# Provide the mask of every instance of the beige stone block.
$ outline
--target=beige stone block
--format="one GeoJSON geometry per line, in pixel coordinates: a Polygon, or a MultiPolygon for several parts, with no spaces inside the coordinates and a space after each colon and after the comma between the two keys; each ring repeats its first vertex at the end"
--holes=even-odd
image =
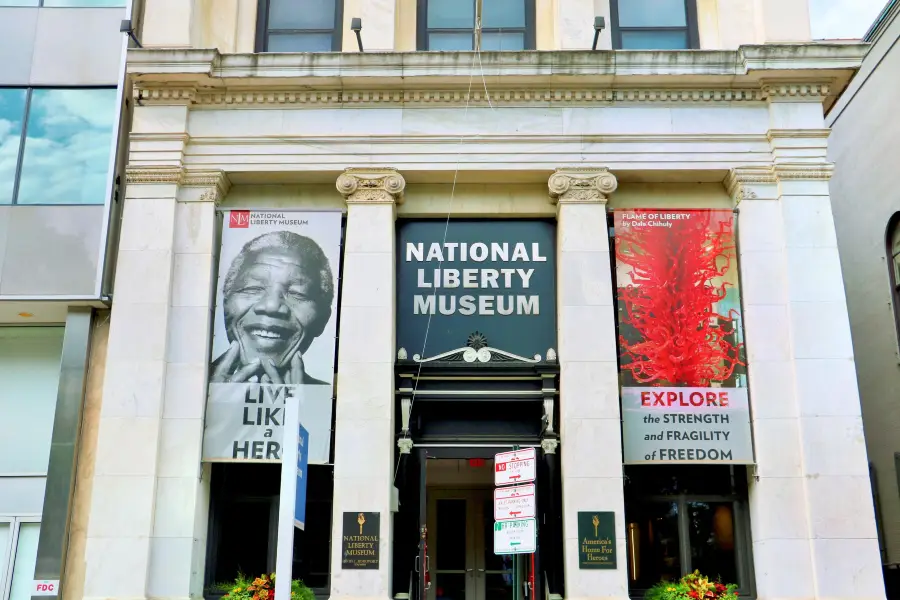
{"type": "Polygon", "coordinates": [[[109,359],[105,374],[105,384],[103,389],[102,414],[105,418],[132,418],[137,417],[158,418],[161,413],[165,372],[164,362],[155,360],[131,361],[109,359]]]}
{"type": "Polygon", "coordinates": [[[159,431],[159,418],[134,417],[132,418],[103,418],[100,423],[95,471],[98,476],[152,476],[156,472],[159,431]]]}
{"type": "Polygon", "coordinates": [[[202,419],[162,419],[160,428],[159,457],[157,476],[163,478],[188,478],[196,481],[200,474],[201,452],[204,428],[202,419]]]}
{"type": "Polygon", "coordinates": [[[176,207],[174,233],[174,251],[178,254],[184,254],[195,253],[213,255],[216,251],[214,246],[216,223],[215,205],[210,203],[189,202],[191,203],[178,203],[176,207]]]}
{"type": "Polygon", "coordinates": [[[148,579],[147,596],[155,598],[185,598],[189,597],[192,585],[192,579],[201,577],[202,570],[196,575],[191,572],[195,554],[204,550],[202,542],[206,540],[196,540],[188,535],[184,537],[155,537],[150,539],[149,544],[150,549],[149,564],[144,566],[148,571],[148,579]]]}
{"type": "Polygon", "coordinates": [[[852,340],[846,303],[842,300],[834,302],[793,302],[790,306],[791,336],[794,356],[798,359],[853,359],[852,340]]]}
{"type": "Polygon", "coordinates": [[[558,219],[557,237],[558,255],[562,256],[567,252],[597,252],[602,253],[610,251],[605,205],[598,204],[573,204],[560,207],[558,219]]]}
{"type": "Polygon", "coordinates": [[[748,363],[749,396],[752,418],[757,419],[772,419],[795,418],[799,415],[797,402],[795,396],[794,364],[786,361],[776,360],[755,360],[748,363]]]}
{"type": "Polygon", "coordinates": [[[753,540],[758,542],[775,539],[807,539],[809,535],[806,496],[803,477],[761,477],[757,480],[751,480],[749,495],[750,520],[753,540]]]}
{"type": "Polygon", "coordinates": [[[561,438],[562,442],[561,471],[564,482],[570,478],[611,478],[620,477],[622,472],[621,433],[621,422],[617,419],[568,419],[562,422],[561,438]]]}
{"type": "MultiPolygon", "coordinates": [[[[132,133],[173,134],[186,132],[189,112],[188,107],[177,105],[170,106],[160,105],[148,105],[144,106],[135,106],[132,123],[132,133]]],[[[145,21],[144,28],[144,34],[146,38],[147,24],[145,21]]]]}
{"type": "Polygon", "coordinates": [[[394,216],[393,205],[382,205],[364,206],[353,204],[348,206],[345,245],[345,255],[358,252],[390,253],[394,252],[395,239],[394,234],[394,216]]]}
{"type": "Polygon", "coordinates": [[[142,32],[142,42],[145,47],[186,48],[191,47],[192,43],[191,31],[194,3],[181,0],[155,0],[149,3],[144,10],[142,32]]]}
{"type": "MultiPolygon", "coordinates": [[[[620,419],[619,374],[616,361],[600,362],[587,362],[565,361],[561,363],[559,407],[561,419],[620,419]]],[[[559,429],[559,422],[555,428],[559,429]]]]}
{"type": "Polygon", "coordinates": [[[153,533],[153,538],[189,538],[193,536],[194,528],[195,509],[197,498],[198,477],[168,477],[162,476],[157,479],[154,508],[153,533]]]}
{"type": "Polygon", "coordinates": [[[96,537],[92,535],[88,538],[86,548],[86,565],[84,595],[84,600],[96,600],[112,598],[144,598],[146,593],[147,579],[147,568],[150,552],[150,541],[148,537],[96,537]]]}
{"type": "MultiPolygon", "coordinates": [[[[781,200],[784,224],[785,245],[789,248],[837,248],[836,234],[827,189],[827,182],[791,182],[805,187],[802,191],[808,194],[817,190],[813,189],[823,183],[826,187],[824,195],[783,196],[781,200]]],[[[781,183],[782,190],[787,184],[781,183]]]]}
{"type": "Polygon", "coordinates": [[[784,254],[779,251],[746,251],[741,253],[739,264],[741,279],[741,294],[744,306],[753,305],[780,305],[786,303],[788,295],[788,283],[784,254]]]}
{"type": "Polygon", "coordinates": [[[348,418],[365,419],[369,418],[378,419],[390,418],[393,414],[394,398],[394,380],[393,369],[383,363],[365,363],[347,362],[341,364],[337,377],[337,401],[336,410],[338,419],[348,418]]]}
{"type": "Polygon", "coordinates": [[[559,285],[558,298],[559,304],[563,306],[613,306],[613,293],[611,271],[610,256],[609,252],[589,252],[567,251],[561,253],[557,260],[557,268],[559,285]]]}
{"type": "Polygon", "coordinates": [[[393,445],[394,439],[391,418],[374,419],[340,418],[336,423],[336,431],[334,453],[335,469],[335,479],[356,479],[369,477],[379,474],[390,479],[393,474],[393,445]]]}
{"type": "Polygon", "coordinates": [[[356,306],[342,306],[339,329],[342,333],[338,359],[340,365],[348,362],[365,363],[393,363],[395,355],[394,342],[394,318],[393,308],[356,306]]]}
{"type": "Polygon", "coordinates": [[[213,301],[211,292],[215,280],[213,272],[213,258],[211,254],[176,254],[174,258],[174,267],[172,287],[172,307],[201,307],[209,309],[213,301]]]}
{"type": "Polygon", "coordinates": [[[564,534],[565,539],[579,538],[578,531],[577,512],[582,511],[604,511],[615,512],[615,531],[617,539],[624,540],[626,536],[626,527],[624,517],[624,507],[623,478],[619,477],[586,478],[574,477],[566,477],[562,483],[564,534]]]}
{"type": "Polygon", "coordinates": [[[617,360],[617,352],[614,315],[612,307],[574,306],[558,307],[559,322],[558,327],[559,336],[558,340],[560,361],[597,362],[608,362],[617,360]]]}
{"type": "Polygon", "coordinates": [[[148,536],[151,528],[154,499],[154,478],[150,476],[107,476],[99,474],[94,477],[88,547],[92,538],[138,538],[148,536]]]}
{"type": "Polygon", "coordinates": [[[868,477],[868,461],[861,417],[814,417],[801,419],[802,445],[805,471],[808,477],[848,476],[868,477]]]}
{"type": "Polygon", "coordinates": [[[885,596],[881,562],[877,538],[868,539],[816,539],[811,541],[815,576],[817,587],[820,591],[820,597],[831,598],[882,600],[885,596]]]}
{"type": "Polygon", "coordinates": [[[787,308],[782,305],[750,305],[744,307],[744,327],[748,360],[750,365],[758,360],[777,361],[785,361],[789,359],[791,352],[790,325],[787,308]]]}
{"type": "Polygon", "coordinates": [[[209,352],[207,346],[209,341],[210,321],[212,317],[209,307],[205,306],[173,306],[171,310],[170,324],[168,332],[167,362],[174,363],[199,364],[206,364],[209,359],[209,352]]]}
{"type": "Polygon", "coordinates": [[[117,302],[142,304],[151,303],[167,303],[172,289],[172,253],[168,250],[127,250],[119,253],[117,260],[114,294],[117,302]]]}
{"type": "Polygon", "coordinates": [[[824,476],[808,478],[806,483],[809,506],[811,537],[816,538],[841,539],[877,539],[877,533],[870,480],[867,476],[824,476]]]}
{"type": "Polygon", "coordinates": [[[754,446],[757,463],[757,469],[759,477],[801,477],[803,473],[803,466],[801,452],[800,428],[798,420],[793,418],[786,419],[757,419],[753,421],[754,446]]]}
{"type": "Polygon", "coordinates": [[[207,392],[207,365],[197,363],[185,364],[177,363],[169,363],[166,365],[163,413],[164,419],[202,419],[205,411],[207,392]]]}
{"type": "Polygon", "coordinates": [[[813,578],[813,568],[809,540],[799,539],[771,539],[759,541],[754,540],[753,547],[754,568],[756,576],[757,593],[759,598],[812,598],[816,596],[813,578]]]}
{"type": "Polygon", "coordinates": [[[740,260],[743,260],[743,254],[752,251],[758,251],[781,252],[785,246],[780,201],[766,200],[744,199],[739,203],[738,230],[739,247],[741,252],[740,260]]]}
{"type": "MultiPolygon", "coordinates": [[[[125,206],[120,237],[120,252],[131,250],[156,250],[171,251],[173,243],[175,208],[174,193],[171,198],[148,198],[128,197],[125,202],[125,206]]],[[[167,188],[171,187],[174,191],[174,186],[159,186],[167,188]]],[[[129,186],[129,188],[143,186],[129,186]]]]}
{"type": "Polygon", "coordinates": [[[834,416],[859,417],[861,412],[856,369],[852,358],[830,360],[816,359],[795,361],[794,368],[796,374],[799,414],[805,417],[834,416]]]}
{"type": "Polygon", "coordinates": [[[393,253],[384,253],[353,252],[345,255],[343,265],[342,279],[341,302],[343,307],[354,306],[393,308],[395,300],[393,271],[395,263],[393,253]]]}

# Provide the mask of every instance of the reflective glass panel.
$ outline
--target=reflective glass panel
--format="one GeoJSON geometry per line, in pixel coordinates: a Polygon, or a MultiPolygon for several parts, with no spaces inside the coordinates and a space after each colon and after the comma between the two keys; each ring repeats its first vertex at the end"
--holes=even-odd
{"type": "Polygon", "coordinates": [[[435,539],[438,543],[436,565],[437,570],[464,570],[466,566],[466,507],[467,503],[465,499],[438,499],[436,503],[437,517],[437,530],[435,539]]]}
{"type": "Polygon", "coordinates": [[[633,589],[646,589],[661,581],[675,581],[681,577],[681,566],[677,503],[661,502],[641,505],[632,503],[626,505],[626,518],[628,526],[628,563],[633,589]]]}
{"type": "Polygon", "coordinates": [[[466,573],[436,573],[434,582],[435,588],[435,595],[438,600],[465,600],[466,596],[466,573]]]}
{"type": "Polygon", "coordinates": [[[482,9],[482,26],[488,28],[494,28],[509,27],[514,28],[525,27],[525,0],[483,0],[482,9]]]}
{"type": "Polygon", "coordinates": [[[473,50],[474,46],[473,34],[470,32],[463,32],[459,33],[429,33],[429,50],[434,51],[462,51],[473,50]]]}
{"type": "Polygon", "coordinates": [[[103,204],[105,199],[111,145],[114,128],[116,89],[35,89],[32,93],[17,203],[22,204],[103,204]]]}
{"type": "Polygon", "coordinates": [[[125,0],[44,0],[43,6],[48,7],[123,7],[126,5],[125,0]]]}
{"type": "Polygon", "coordinates": [[[39,6],[39,0],[0,0],[0,7],[9,6],[17,6],[15,7],[24,6],[39,6]]]}
{"type": "Polygon", "coordinates": [[[687,23],[685,0],[618,0],[618,19],[620,27],[685,27],[687,23]]]}
{"type": "Polygon", "coordinates": [[[1,590],[6,578],[5,570],[8,563],[8,547],[11,535],[11,522],[0,522],[0,588],[1,590]]]}
{"type": "Polygon", "coordinates": [[[524,41],[524,33],[520,32],[510,32],[486,33],[482,33],[482,51],[509,51],[524,50],[525,46],[524,41]]]}
{"type": "Polygon", "coordinates": [[[7,204],[12,202],[16,167],[21,139],[22,126],[24,121],[26,90],[22,89],[0,89],[0,204],[7,204]]]}
{"type": "Polygon", "coordinates": [[[10,594],[10,600],[31,600],[31,592],[34,576],[40,527],[40,523],[21,523],[15,555],[10,594]]]}
{"type": "Polygon", "coordinates": [[[60,327],[0,327],[0,411],[6,423],[28,424],[28,427],[6,427],[0,439],[0,475],[46,474],[48,465],[52,430],[56,406],[64,328],[60,327]]]}
{"type": "Polygon", "coordinates": [[[333,29],[335,22],[335,0],[270,0],[268,18],[268,29],[333,29]]]}
{"type": "Polygon", "coordinates": [[[475,4],[473,0],[429,0],[427,11],[427,25],[429,29],[440,29],[459,28],[474,29],[475,21],[475,4]]]}
{"type": "Polygon", "coordinates": [[[686,31],[621,31],[622,49],[635,50],[668,50],[687,49],[689,45],[686,31]]]}
{"type": "Polygon", "coordinates": [[[304,33],[278,34],[269,32],[267,52],[324,52],[331,51],[332,47],[332,33],[304,33]]]}
{"type": "Polygon", "coordinates": [[[691,552],[691,567],[710,577],[711,580],[719,580],[723,583],[737,583],[737,574],[735,544],[734,515],[732,503],[718,503],[688,502],[687,506],[691,552]]]}

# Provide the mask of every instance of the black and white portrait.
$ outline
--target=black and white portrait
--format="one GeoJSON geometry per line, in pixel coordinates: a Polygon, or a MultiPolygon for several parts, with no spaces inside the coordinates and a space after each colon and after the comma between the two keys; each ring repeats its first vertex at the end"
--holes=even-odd
{"type": "Polygon", "coordinates": [[[322,333],[332,316],[332,306],[335,295],[335,278],[329,261],[319,244],[310,238],[290,231],[276,231],[263,234],[246,243],[231,263],[222,286],[224,328],[229,344],[228,349],[213,361],[210,382],[225,383],[255,382],[281,384],[328,384],[332,376],[330,365],[326,365],[327,372],[316,372],[316,366],[303,359],[306,352],[322,333]]]}
{"type": "Polygon", "coordinates": [[[206,461],[279,461],[287,396],[298,398],[300,423],[309,433],[309,464],[325,464],[330,458],[337,321],[337,297],[339,276],[342,214],[336,211],[227,211],[223,216],[217,283],[203,453],[206,461]]]}

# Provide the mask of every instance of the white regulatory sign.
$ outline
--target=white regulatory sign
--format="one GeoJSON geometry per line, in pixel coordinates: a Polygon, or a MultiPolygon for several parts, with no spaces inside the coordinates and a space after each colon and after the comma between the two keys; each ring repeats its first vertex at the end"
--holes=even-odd
{"type": "Polygon", "coordinates": [[[31,591],[31,596],[59,596],[59,580],[34,580],[31,591]]]}
{"type": "Polygon", "coordinates": [[[499,486],[516,484],[534,481],[536,477],[536,450],[532,447],[514,451],[495,454],[495,485],[499,486]]]}
{"type": "Polygon", "coordinates": [[[533,517],[526,519],[522,519],[494,522],[494,553],[498,555],[505,554],[526,554],[536,552],[536,521],[533,517]]]}
{"type": "Polygon", "coordinates": [[[536,500],[534,483],[519,486],[494,489],[494,517],[496,521],[527,518],[536,516],[536,500]]]}

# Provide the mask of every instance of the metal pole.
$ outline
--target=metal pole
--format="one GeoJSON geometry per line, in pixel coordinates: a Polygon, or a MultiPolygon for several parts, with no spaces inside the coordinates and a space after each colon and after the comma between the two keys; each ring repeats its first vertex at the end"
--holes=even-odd
{"type": "Polygon", "coordinates": [[[298,454],[299,416],[300,399],[295,394],[301,393],[302,386],[285,386],[285,407],[282,444],[282,461],[277,536],[275,593],[277,598],[289,599],[292,577],[294,530],[294,518],[296,495],[298,454]]]}

